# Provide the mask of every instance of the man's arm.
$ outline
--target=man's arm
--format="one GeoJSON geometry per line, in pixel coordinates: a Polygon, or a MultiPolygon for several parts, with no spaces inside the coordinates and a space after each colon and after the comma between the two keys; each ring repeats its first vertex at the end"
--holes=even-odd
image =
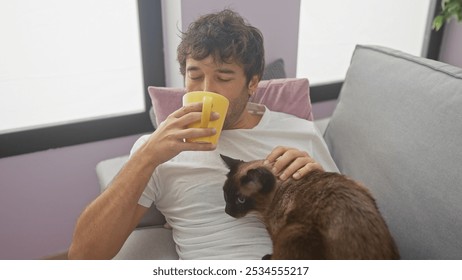
{"type": "MultiPolygon", "coordinates": [[[[186,150],[207,151],[215,149],[215,145],[208,143],[189,143],[182,140],[186,138],[191,138],[214,135],[215,131],[211,129],[187,129],[187,125],[200,120],[202,104],[196,103],[182,108],[171,114],[156,130],[142,146],[136,151],[114,179],[110,186],[85,209],[77,221],[72,243],[69,249],[68,255],[70,259],[109,259],[115,256],[148,209],[138,204],[140,198],[155,168],[162,163],[169,160],[181,152],[186,150]]],[[[219,118],[213,115],[212,119],[219,118]]]]}
{"type": "Polygon", "coordinates": [[[118,252],[127,238],[134,229],[148,209],[138,204],[139,199],[150,177],[156,166],[151,165],[143,160],[142,152],[143,146],[125,165],[119,173],[114,179],[111,185],[84,210],[77,222],[72,243],[69,249],[68,257],[71,259],[109,259],[115,256],[118,252]]]}

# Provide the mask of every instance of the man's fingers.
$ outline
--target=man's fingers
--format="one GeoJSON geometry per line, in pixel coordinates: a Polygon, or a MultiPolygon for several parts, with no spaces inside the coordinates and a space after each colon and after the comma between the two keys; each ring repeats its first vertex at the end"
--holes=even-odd
{"type": "Polygon", "coordinates": [[[265,163],[267,164],[271,164],[275,162],[278,158],[286,152],[288,148],[281,146],[277,146],[279,147],[274,148],[271,153],[267,156],[265,163]]]}
{"type": "Polygon", "coordinates": [[[185,142],[180,145],[183,145],[183,151],[211,151],[216,149],[216,145],[211,143],[192,142],[191,143],[187,142],[185,142]]]}
{"type": "Polygon", "coordinates": [[[292,171],[294,168],[303,166],[311,160],[310,156],[306,152],[295,149],[291,149],[284,147],[279,147],[274,150],[267,159],[267,163],[269,164],[273,163],[273,173],[277,174],[286,169],[291,165],[294,164],[294,167],[286,172],[291,174],[296,171],[296,169],[292,171]]]}
{"type": "Polygon", "coordinates": [[[215,135],[217,131],[216,130],[215,128],[187,128],[189,129],[179,130],[175,134],[177,139],[186,139],[203,137],[207,137],[215,135]]]}
{"type": "Polygon", "coordinates": [[[172,116],[176,118],[179,118],[192,112],[201,112],[202,110],[202,103],[200,102],[198,103],[192,103],[184,106],[173,112],[171,115],[172,116]]]}
{"type": "Polygon", "coordinates": [[[322,166],[314,161],[314,160],[307,152],[292,148],[281,146],[274,149],[266,159],[264,163],[272,166],[272,172],[282,180],[285,180],[291,177],[295,179],[299,179],[314,170],[323,170],[322,166]]]}
{"type": "MultiPolygon", "coordinates": [[[[294,171],[291,176],[295,179],[297,180],[301,178],[310,172],[315,170],[319,170],[323,171],[323,170],[322,166],[318,163],[314,162],[310,162],[299,168],[294,171]]],[[[290,175],[286,175],[290,173],[285,171],[284,172],[281,176],[281,181],[287,179],[290,175]],[[283,180],[282,176],[284,176],[284,178],[283,180]]]]}
{"type": "MultiPolygon", "coordinates": [[[[197,122],[201,120],[202,112],[202,103],[193,103],[186,106],[184,106],[172,113],[169,117],[172,117],[179,120],[183,125],[187,125],[191,123],[197,122]]],[[[219,119],[220,115],[216,112],[212,112],[210,118],[211,121],[219,119]]]]}

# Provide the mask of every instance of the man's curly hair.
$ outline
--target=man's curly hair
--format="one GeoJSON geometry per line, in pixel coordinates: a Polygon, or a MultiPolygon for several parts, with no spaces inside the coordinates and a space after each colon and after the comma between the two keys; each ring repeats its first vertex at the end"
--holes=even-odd
{"type": "Polygon", "coordinates": [[[189,56],[196,60],[201,60],[211,55],[216,63],[236,63],[242,66],[248,83],[253,76],[257,75],[260,81],[263,72],[265,63],[264,56],[263,37],[261,32],[256,28],[247,23],[240,15],[230,9],[226,9],[221,12],[205,15],[190,24],[186,32],[182,33],[182,40],[177,49],[177,56],[180,67],[180,72],[185,76],[186,60],[189,56]]]}

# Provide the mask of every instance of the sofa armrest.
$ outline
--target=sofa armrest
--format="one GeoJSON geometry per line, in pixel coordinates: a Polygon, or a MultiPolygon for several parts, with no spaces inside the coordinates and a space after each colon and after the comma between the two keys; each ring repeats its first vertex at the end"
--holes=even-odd
{"type": "Polygon", "coordinates": [[[96,166],[96,171],[100,186],[100,192],[103,192],[105,190],[112,180],[123,166],[130,156],[126,155],[125,156],[121,156],[99,162],[96,166]]]}
{"type": "Polygon", "coordinates": [[[330,120],[330,118],[324,118],[322,119],[314,120],[314,123],[316,127],[317,127],[321,134],[322,135],[324,135],[324,133],[330,120]]]}
{"type": "Polygon", "coordinates": [[[135,229],[128,238],[119,252],[113,259],[120,260],[178,260],[179,258],[175,249],[175,244],[173,240],[171,230],[158,227],[146,227],[135,229]]]}
{"type": "MultiPolygon", "coordinates": [[[[118,157],[99,162],[96,167],[96,171],[100,185],[100,191],[102,192],[108,187],[112,180],[127,161],[129,156],[128,155],[124,156],[118,157]]],[[[165,219],[164,217],[153,204],[148,211],[143,217],[138,226],[138,227],[157,226],[161,226],[165,224],[165,219]]]]}
{"type": "Polygon", "coordinates": [[[462,149],[460,134],[462,127],[462,69],[440,62],[404,53],[400,51],[378,46],[357,46],[355,50],[340,93],[338,102],[324,136],[331,154],[341,173],[366,185],[376,200],[377,204],[393,235],[403,259],[462,259],[462,243],[459,238],[462,234],[462,208],[461,175],[462,149]]]}

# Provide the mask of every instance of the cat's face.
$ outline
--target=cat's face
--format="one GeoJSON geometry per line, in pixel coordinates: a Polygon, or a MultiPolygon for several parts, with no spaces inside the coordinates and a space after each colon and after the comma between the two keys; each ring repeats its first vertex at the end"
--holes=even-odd
{"type": "Polygon", "coordinates": [[[246,162],[221,155],[221,156],[230,169],[230,171],[227,176],[227,179],[223,187],[226,204],[225,212],[229,215],[236,218],[245,216],[249,211],[258,210],[264,206],[265,197],[269,194],[276,184],[276,178],[267,167],[263,165],[263,160],[246,162]]]}

